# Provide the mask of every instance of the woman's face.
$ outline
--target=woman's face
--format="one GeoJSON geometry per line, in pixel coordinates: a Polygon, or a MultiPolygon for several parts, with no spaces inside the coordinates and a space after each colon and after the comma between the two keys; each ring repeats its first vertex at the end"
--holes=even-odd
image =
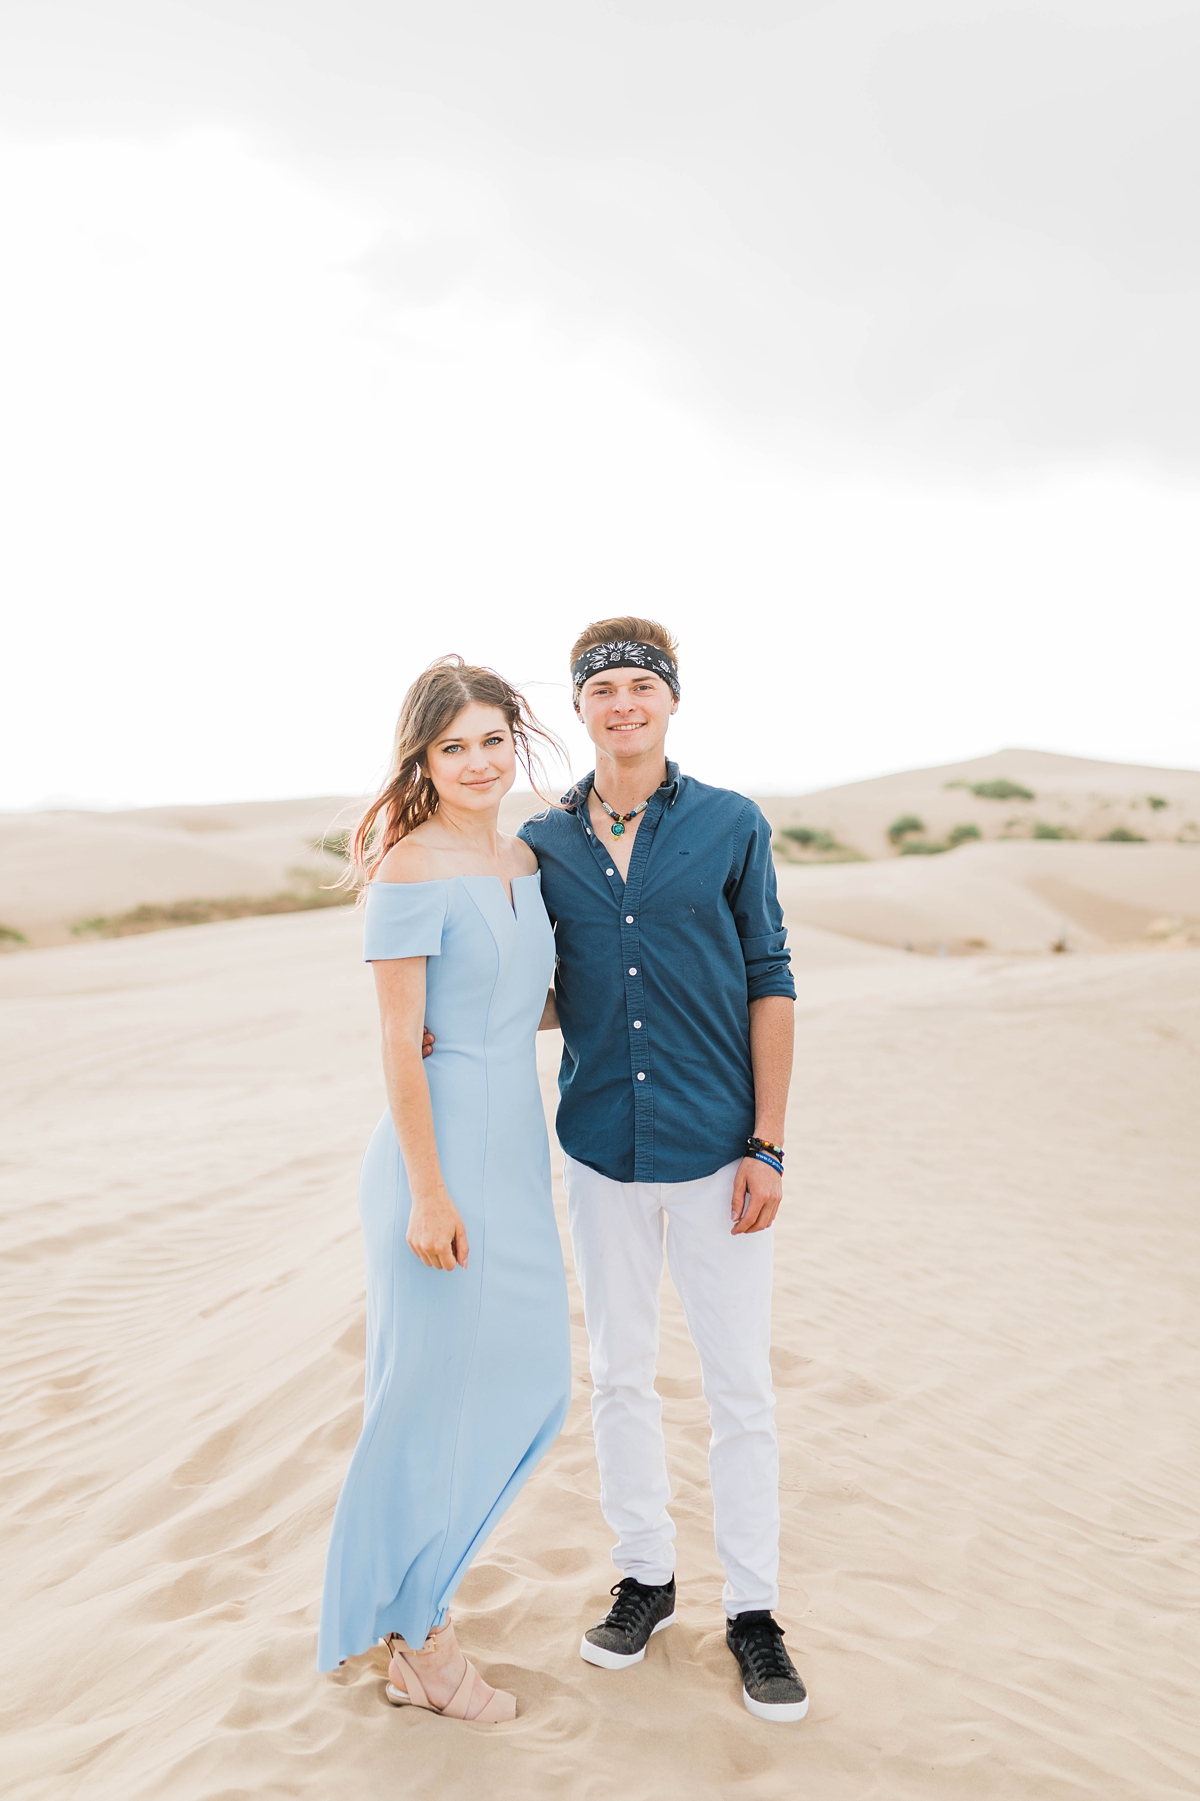
{"type": "Polygon", "coordinates": [[[503,712],[498,708],[471,701],[427,748],[427,768],[442,805],[474,812],[485,812],[496,806],[515,780],[516,756],[512,731],[503,712]]]}

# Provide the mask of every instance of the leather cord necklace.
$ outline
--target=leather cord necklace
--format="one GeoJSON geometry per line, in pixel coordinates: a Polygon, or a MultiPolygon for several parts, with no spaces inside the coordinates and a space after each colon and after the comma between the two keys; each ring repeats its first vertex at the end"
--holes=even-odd
{"type": "Polygon", "coordinates": [[[648,801],[644,800],[630,811],[623,814],[619,813],[615,810],[597,794],[596,796],[605,812],[609,815],[613,822],[610,828],[611,835],[618,837],[624,835],[627,823],[637,817],[648,805],[648,801]]]}

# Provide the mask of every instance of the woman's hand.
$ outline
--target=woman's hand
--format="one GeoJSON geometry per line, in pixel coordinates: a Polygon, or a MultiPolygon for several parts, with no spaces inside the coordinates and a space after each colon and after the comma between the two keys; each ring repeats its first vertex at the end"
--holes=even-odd
{"type": "Polygon", "coordinates": [[[458,1265],[466,1269],[469,1248],[465,1226],[460,1213],[445,1189],[422,1201],[413,1200],[406,1238],[409,1247],[426,1267],[452,1272],[458,1265]]]}

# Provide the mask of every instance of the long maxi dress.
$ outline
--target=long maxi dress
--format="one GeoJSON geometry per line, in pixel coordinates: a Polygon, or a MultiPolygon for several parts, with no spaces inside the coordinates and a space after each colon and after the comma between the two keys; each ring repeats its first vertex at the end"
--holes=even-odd
{"type": "Polygon", "coordinates": [[[554,939],[536,874],[512,880],[513,905],[499,878],[473,875],[413,884],[372,883],[366,898],[365,960],[427,957],[427,1020],[436,1045],[425,1064],[442,1173],[468,1230],[468,1268],[447,1272],[426,1268],[405,1243],[411,1193],[390,1113],[385,1113],[367,1148],[360,1182],[360,1211],[368,1266],[364,1425],[336,1509],[328,1552],[318,1644],[318,1668],[328,1670],[394,1631],[416,1646],[446,1617],[448,1604],[475,1554],[562,1428],[570,1391],[569,1323],[564,1268],[551,1198],[549,1153],[535,1060],[536,1032],[554,966],[554,939]]]}

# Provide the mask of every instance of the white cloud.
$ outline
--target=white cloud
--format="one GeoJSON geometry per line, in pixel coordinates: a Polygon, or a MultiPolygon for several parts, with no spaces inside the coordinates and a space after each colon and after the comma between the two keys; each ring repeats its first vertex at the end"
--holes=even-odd
{"type": "Polygon", "coordinates": [[[403,686],[430,656],[455,648],[523,680],[585,761],[565,697],[565,648],[583,620],[625,609],[665,614],[684,637],[686,698],[675,743],[696,773],[738,785],[792,789],[1019,741],[1149,761],[1197,761],[1191,673],[1197,658],[1197,497],[1117,471],[972,491],[799,467],[725,436],[665,395],[637,338],[564,336],[548,310],[483,292],[435,239],[434,276],[412,274],[438,216],[453,243],[482,190],[426,171],[404,212],[299,174],[236,133],[195,132],[150,142],[25,143],[0,152],[0,352],[6,396],[0,444],[8,522],[0,544],[0,581],[11,601],[0,801],[11,806],[66,792],[145,802],[359,789],[378,772],[403,686]]]}
{"type": "Polygon", "coordinates": [[[1192,199],[1200,150],[1200,113],[1194,97],[1200,14],[1189,0],[626,0],[441,0],[105,0],[9,0],[0,21],[0,91],[26,131],[162,134],[199,121],[234,123],[316,179],[335,179],[409,222],[372,265],[380,287],[429,304],[465,281],[497,302],[549,309],[565,336],[638,341],[679,398],[733,432],[816,465],[984,480],[1025,468],[1196,466],[1200,455],[1200,348],[1192,326],[1200,285],[1200,225],[1192,199]]]}

